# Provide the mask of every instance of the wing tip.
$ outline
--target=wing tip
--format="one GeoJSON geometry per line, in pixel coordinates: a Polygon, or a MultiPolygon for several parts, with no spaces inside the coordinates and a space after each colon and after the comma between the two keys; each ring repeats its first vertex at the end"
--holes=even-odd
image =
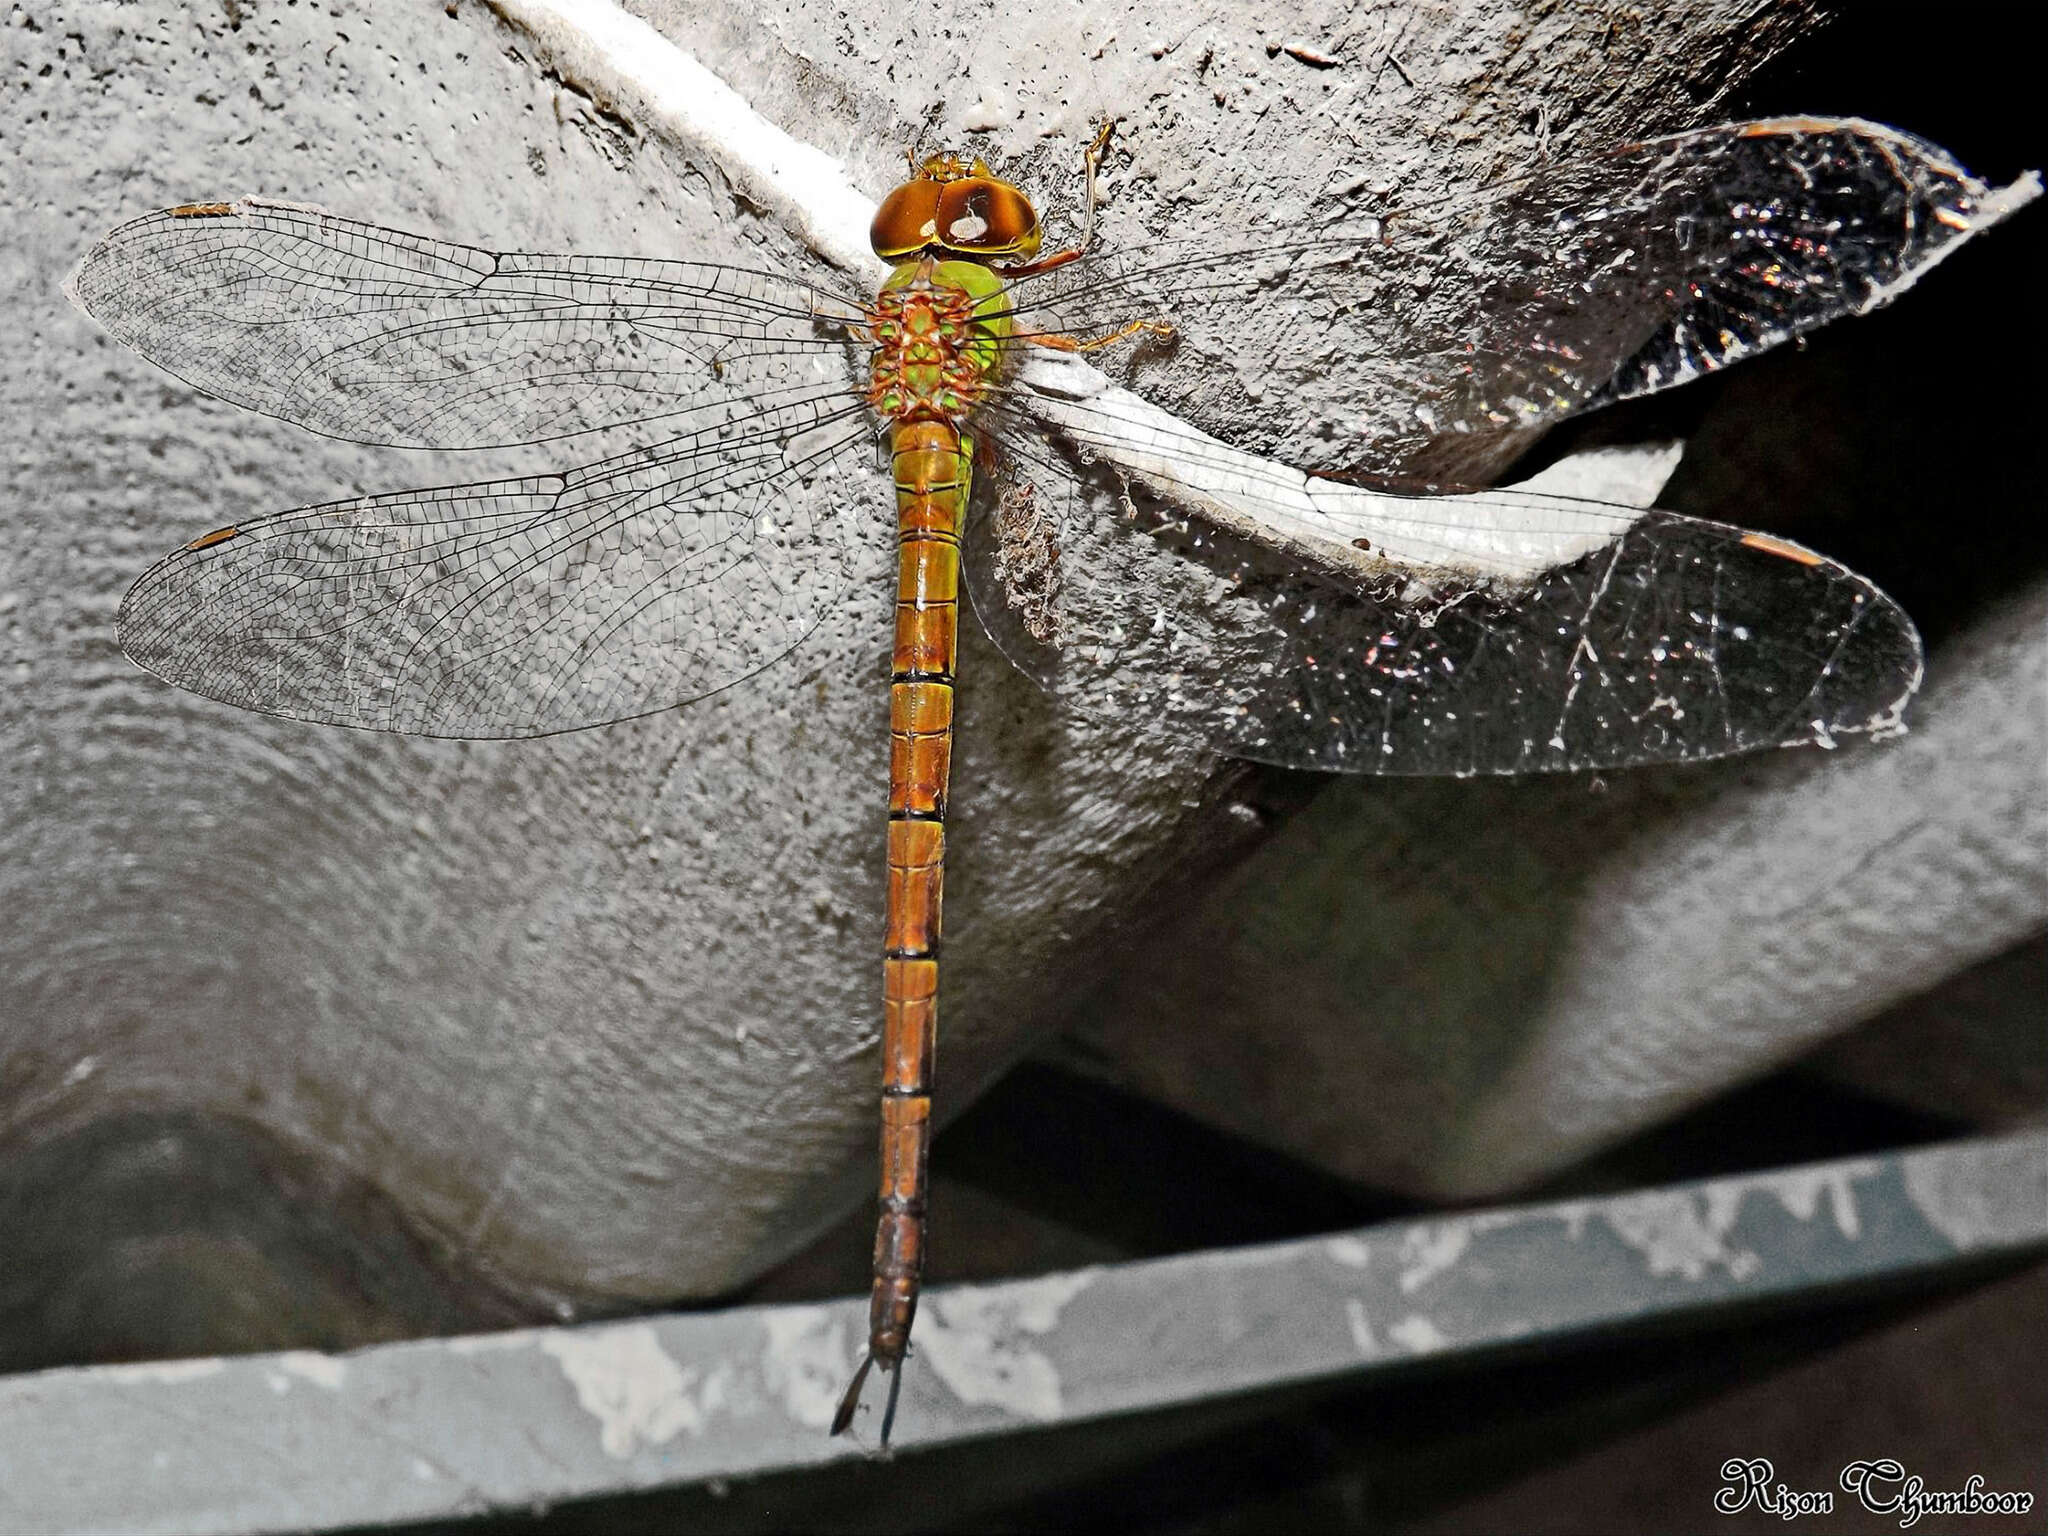
{"type": "Polygon", "coordinates": [[[88,264],[101,245],[96,243],[64,277],[60,283],[60,290],[68,302],[82,314],[92,318],[92,313],[80,292],[80,281],[88,264]]]}

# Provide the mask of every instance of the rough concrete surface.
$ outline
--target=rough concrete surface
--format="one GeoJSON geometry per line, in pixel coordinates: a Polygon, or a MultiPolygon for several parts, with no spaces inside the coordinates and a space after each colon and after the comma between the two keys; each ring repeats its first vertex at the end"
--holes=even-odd
{"type": "MultiPolygon", "coordinates": [[[[221,9],[20,4],[0,34],[10,106],[0,143],[1,262],[16,346],[3,388],[11,486],[1,606],[16,669],[0,706],[9,756],[0,873],[4,1145],[32,1149],[137,1109],[232,1121],[379,1194],[427,1244],[431,1265],[516,1300],[593,1304],[714,1294],[758,1271],[856,1198],[869,1180],[878,1006],[887,553],[810,646],[751,688],[669,715],[543,742],[467,744],[372,737],[253,717],[163,688],[133,670],[114,645],[114,611],[127,584],[168,547],[240,515],[337,496],[550,466],[556,450],[462,457],[375,452],[317,438],[198,397],[106,340],[57,293],[63,274],[98,234],[147,208],[248,193],[297,199],[482,244],[719,258],[829,277],[792,233],[732,191],[720,167],[554,74],[531,40],[485,6],[228,3],[221,9]]],[[[643,13],[784,129],[845,160],[872,195],[893,181],[906,143],[966,141],[1037,184],[1066,187],[1088,123],[1122,111],[1130,147],[1111,175],[1110,240],[1266,198],[1304,197],[1342,165],[1429,186],[1498,169],[1542,143],[1590,146],[1712,119],[1714,103],[1811,19],[1805,5],[1634,8],[1621,18],[1473,3],[1293,12],[1283,35],[1229,7],[1139,6],[1077,27],[1066,7],[1012,7],[1001,17],[879,7],[646,7],[643,13]]],[[[1122,957],[1098,944],[1192,863],[1219,864],[1257,828],[1233,809],[1234,767],[1061,723],[969,633],[949,892],[943,1096],[957,1107],[1048,1028],[1080,981],[1122,957]]],[[[880,481],[845,491],[886,517],[880,481]]],[[[1556,1155],[1541,1134],[1517,1167],[1556,1155]]]]}

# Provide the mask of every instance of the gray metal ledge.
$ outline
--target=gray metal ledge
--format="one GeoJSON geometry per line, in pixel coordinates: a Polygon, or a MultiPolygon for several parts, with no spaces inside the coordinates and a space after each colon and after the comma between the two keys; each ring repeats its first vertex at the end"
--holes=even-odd
{"type": "MultiPolygon", "coordinates": [[[[1434,1361],[1913,1274],[2048,1244],[2048,1133],[2031,1133],[1549,1204],[1469,1212],[1292,1241],[931,1293],[903,1393],[897,1443],[913,1448],[1434,1361]]],[[[823,1431],[862,1336],[862,1301],[845,1300],[414,1342],[337,1356],[300,1352],[44,1372],[0,1381],[0,1526],[10,1530],[222,1533],[314,1529],[443,1518],[810,1466],[866,1452],[823,1431]]]]}

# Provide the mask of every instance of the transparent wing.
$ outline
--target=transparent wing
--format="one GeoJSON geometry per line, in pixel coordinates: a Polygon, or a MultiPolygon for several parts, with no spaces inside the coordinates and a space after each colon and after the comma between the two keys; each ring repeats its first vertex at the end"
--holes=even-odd
{"type": "MultiPolygon", "coordinates": [[[[1104,489],[1080,466],[1006,431],[1011,480],[998,503],[1009,529],[978,516],[965,543],[966,580],[978,616],[1008,657],[1073,712],[1201,741],[1229,754],[1294,767],[1356,772],[1463,775],[1585,769],[1698,759],[1894,726],[1921,673],[1919,638],[1901,609],[1862,577],[1786,542],[1680,516],[1502,490],[1487,493],[1486,517],[1517,524],[1525,545],[1556,541],[1553,567],[1531,581],[1480,581],[1448,571],[1353,576],[1254,543],[1129,490],[1104,489]],[[1597,547],[1549,530],[1561,523],[1577,529],[1605,521],[1611,536],[1597,547]]],[[[1467,514],[1456,499],[1407,500],[1418,528],[1467,514]]]]}
{"type": "Polygon", "coordinates": [[[406,733],[463,737],[532,736],[600,724],[686,702],[741,680],[798,645],[854,579],[880,580],[888,564],[878,476],[851,472],[871,434],[860,402],[839,392],[785,393],[743,420],[698,426],[671,442],[559,474],[373,496],[283,512],[197,539],[145,573],[120,611],[121,644],[135,662],[171,682],[226,703],[300,719],[406,733]]]}
{"type": "Polygon", "coordinates": [[[470,448],[542,441],[630,421],[657,420],[741,396],[733,375],[751,359],[813,355],[827,376],[851,386],[859,381],[846,342],[860,309],[835,294],[775,275],[687,261],[497,252],[418,236],[295,205],[247,199],[154,212],[113,231],[87,254],[68,286],[75,301],[125,344],[209,394],[335,437],[396,446],[470,448]]]}
{"type": "Polygon", "coordinates": [[[1866,121],[1796,120],[1726,125],[1556,165],[1446,204],[1249,230],[1241,239],[1170,241],[1131,257],[1095,257],[1016,284],[1013,296],[1027,329],[1097,337],[1134,320],[1165,318],[1177,329],[1174,342],[1125,344],[1090,356],[1115,378],[1217,437],[1313,471],[1436,473],[1446,437],[1524,432],[1601,403],[1671,386],[1843,315],[1868,310],[1978,225],[1992,192],[1931,145],[1866,121]]]}

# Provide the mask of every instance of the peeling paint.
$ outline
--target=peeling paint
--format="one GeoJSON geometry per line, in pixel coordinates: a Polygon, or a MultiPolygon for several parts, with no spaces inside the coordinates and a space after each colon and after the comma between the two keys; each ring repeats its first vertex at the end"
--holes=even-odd
{"type": "Polygon", "coordinates": [[[1099,1271],[1093,1269],[989,1288],[963,1288],[935,1294],[919,1324],[920,1354],[957,1399],[969,1405],[998,1407],[1036,1421],[1058,1419],[1062,1406],[1059,1374],[1052,1360],[1023,1337],[1051,1332],[1067,1304],[1096,1281],[1099,1271]]]}
{"type": "Polygon", "coordinates": [[[280,1371],[302,1378],[330,1390],[341,1390],[346,1378],[348,1364],[337,1356],[309,1350],[281,1352],[273,1358],[280,1371]]]}
{"type": "Polygon", "coordinates": [[[104,1378],[136,1382],[177,1383],[210,1377],[226,1370],[226,1362],[218,1356],[187,1359],[143,1362],[96,1368],[104,1378]]]}
{"type": "Polygon", "coordinates": [[[1910,1154],[1899,1160],[1906,1197],[1926,1221],[1959,1250],[1966,1252],[2039,1236],[2048,1206],[2048,1136],[2031,1136],[1984,1148],[1980,1156],[1997,1158],[2001,1177],[1989,1178],[1982,1167],[1940,1152],[1910,1154]]]}
{"type": "Polygon", "coordinates": [[[1451,1346],[1452,1341],[1428,1318],[1419,1314],[1411,1314],[1390,1327],[1388,1333],[1390,1340],[1412,1354],[1418,1355],[1436,1353],[1451,1346]]]}
{"type": "Polygon", "coordinates": [[[1352,1338],[1362,1358],[1378,1358],[1383,1352],[1383,1348],[1374,1334],[1362,1299],[1354,1297],[1345,1299],[1345,1308],[1348,1327],[1352,1338]]]}
{"type": "Polygon", "coordinates": [[[1398,1283],[1403,1294],[1411,1294],[1456,1263],[1469,1247],[1472,1235],[1470,1223],[1463,1221],[1447,1221],[1418,1227],[1404,1234],[1400,1246],[1398,1283]]]}
{"type": "Polygon", "coordinates": [[[582,1407],[599,1421],[601,1446],[612,1458],[625,1459],[641,1448],[658,1446],[684,1431],[701,1436],[705,1427],[705,1410],[688,1395],[699,1373],[676,1363],[662,1347],[654,1327],[639,1325],[560,1333],[541,1340],[541,1349],[559,1362],[582,1407]]]}
{"type": "Polygon", "coordinates": [[[1884,1165],[1873,1159],[1855,1162],[1844,1162],[1810,1170],[1800,1170],[1773,1176],[1767,1184],[1788,1213],[1803,1221],[1815,1220],[1822,1195],[1827,1195],[1838,1232],[1852,1241],[1862,1236],[1854,1187],[1857,1180],[1879,1177],[1884,1165]]]}
{"type": "Polygon", "coordinates": [[[1695,1282],[1717,1267],[1738,1281],[1760,1273],[1763,1261],[1750,1249],[1726,1241],[1739,1222],[1744,1202],[1753,1195],[1767,1195],[1800,1222],[1813,1222],[1821,1216],[1824,1199],[1835,1230],[1847,1241],[1858,1241],[1864,1232],[1855,1192],[1856,1181],[1880,1175],[1884,1165],[1877,1160],[1859,1160],[1761,1177],[1721,1180],[1695,1190],[1656,1191],[1609,1201],[1601,1210],[1608,1225],[1623,1242],[1646,1257],[1651,1275],[1675,1275],[1695,1282]]]}
{"type": "Polygon", "coordinates": [[[781,1403],[787,1415],[802,1425],[822,1429],[830,1423],[846,1377],[858,1360],[859,1343],[844,1308],[777,1308],[762,1317],[766,1336],[761,1359],[762,1380],[768,1395],[781,1403]]]}
{"type": "Polygon", "coordinates": [[[1678,467],[1686,448],[1682,440],[1590,448],[1570,455],[1517,482],[1522,491],[1590,499],[1628,507],[1651,507],[1678,467]]]}
{"type": "Polygon", "coordinates": [[[541,1328],[528,1328],[454,1337],[447,1340],[446,1345],[453,1353],[464,1354],[506,1353],[532,1349],[552,1335],[552,1330],[541,1328]]]}
{"type": "Polygon", "coordinates": [[[1701,1280],[1711,1268],[1720,1267],[1737,1280],[1750,1278],[1761,1269],[1761,1260],[1749,1249],[1730,1246],[1723,1241],[1740,1200],[1725,1205],[1698,1197],[1693,1191],[1653,1191],[1608,1201],[1602,1215],[1623,1244],[1643,1255],[1652,1276],[1678,1275],[1689,1281],[1701,1280]]]}
{"type": "Polygon", "coordinates": [[[1350,1236],[1340,1236],[1328,1240],[1326,1251],[1333,1260],[1347,1267],[1361,1269],[1369,1268],[1371,1256],[1371,1247],[1365,1240],[1350,1236]]]}
{"type": "Polygon", "coordinates": [[[1577,1243],[1584,1238],[1589,1220],[1596,1212],[1595,1203],[1590,1201],[1571,1201],[1554,1206],[1550,1210],[1549,1215],[1564,1226],[1567,1239],[1577,1243]]]}

